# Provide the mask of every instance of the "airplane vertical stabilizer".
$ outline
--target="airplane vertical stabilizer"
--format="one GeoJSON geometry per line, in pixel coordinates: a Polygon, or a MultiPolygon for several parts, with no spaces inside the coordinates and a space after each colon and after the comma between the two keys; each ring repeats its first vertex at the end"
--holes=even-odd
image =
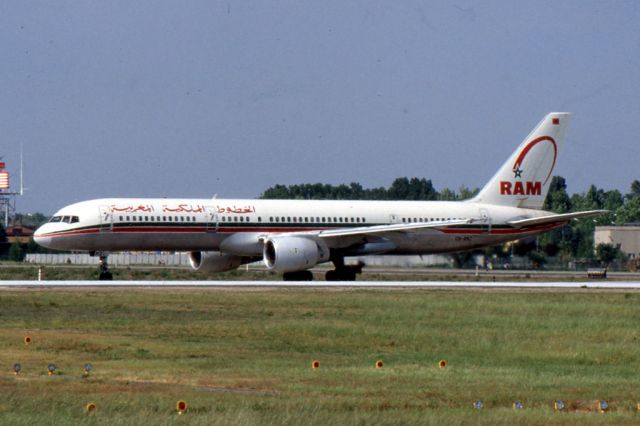
{"type": "Polygon", "coordinates": [[[533,209],[541,209],[548,192],[559,151],[564,143],[565,137],[571,118],[571,113],[549,113],[527,137],[501,168],[472,201],[482,203],[533,209]]]}

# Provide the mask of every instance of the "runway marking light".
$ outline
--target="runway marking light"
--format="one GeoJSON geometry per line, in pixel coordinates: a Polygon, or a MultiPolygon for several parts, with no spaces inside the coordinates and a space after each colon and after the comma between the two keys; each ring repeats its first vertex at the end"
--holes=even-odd
{"type": "Polygon", "coordinates": [[[179,415],[182,415],[187,409],[187,403],[183,400],[179,400],[176,404],[176,410],[177,410],[179,415]]]}
{"type": "Polygon", "coordinates": [[[513,403],[513,409],[516,410],[522,410],[524,407],[523,403],[520,401],[518,400],[513,403]]]}
{"type": "Polygon", "coordinates": [[[554,409],[557,411],[562,411],[566,409],[566,406],[564,401],[562,400],[556,400],[554,403],[554,409]]]}
{"type": "Polygon", "coordinates": [[[24,343],[27,347],[28,346],[32,343],[32,339],[31,336],[25,336],[24,339],[24,343]]]}
{"type": "Polygon", "coordinates": [[[47,366],[48,371],[48,375],[52,375],[55,374],[56,368],[56,366],[52,363],[47,366]]]}
{"type": "Polygon", "coordinates": [[[86,411],[88,414],[92,413],[96,411],[97,407],[96,403],[92,402],[91,402],[86,405],[86,411]]]}
{"type": "Polygon", "coordinates": [[[84,370],[83,374],[85,377],[88,376],[93,368],[91,363],[85,363],[84,366],[84,370]]]}
{"type": "Polygon", "coordinates": [[[383,368],[384,364],[382,360],[377,360],[375,364],[375,368],[379,369],[383,368]]]}
{"type": "Polygon", "coordinates": [[[318,360],[314,360],[312,363],[312,369],[318,369],[320,366],[320,362],[318,360]]]}
{"type": "Polygon", "coordinates": [[[13,367],[14,372],[17,376],[19,374],[22,368],[20,363],[15,363],[13,367]]]}
{"type": "Polygon", "coordinates": [[[604,413],[609,410],[609,406],[608,401],[604,400],[599,400],[598,403],[598,408],[600,413],[604,413]]]}
{"type": "Polygon", "coordinates": [[[484,405],[482,400],[475,400],[473,404],[474,409],[479,410],[483,409],[484,405]]]}
{"type": "Polygon", "coordinates": [[[440,360],[438,364],[439,368],[443,369],[447,367],[448,365],[448,364],[447,360],[443,360],[445,359],[441,360],[440,360]]]}

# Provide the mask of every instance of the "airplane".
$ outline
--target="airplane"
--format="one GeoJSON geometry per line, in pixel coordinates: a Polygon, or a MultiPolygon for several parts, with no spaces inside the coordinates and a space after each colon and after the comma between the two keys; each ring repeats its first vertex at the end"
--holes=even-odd
{"type": "Polygon", "coordinates": [[[564,142],[572,114],[557,112],[545,116],[477,195],[466,201],[355,201],[309,200],[119,198],[89,200],[63,207],[45,224],[35,231],[34,240],[43,247],[59,250],[88,252],[101,257],[100,279],[111,279],[107,261],[108,253],[122,251],[187,251],[192,268],[199,271],[220,272],[236,269],[241,265],[262,260],[268,270],[282,273],[284,280],[306,281],[314,279],[310,269],[321,263],[332,262],[335,268],[325,274],[327,281],[354,281],[362,266],[345,265],[344,258],[351,256],[452,253],[471,250],[524,238],[564,226],[574,219],[591,217],[607,212],[596,210],[559,214],[542,210],[560,150],[564,142]]]}

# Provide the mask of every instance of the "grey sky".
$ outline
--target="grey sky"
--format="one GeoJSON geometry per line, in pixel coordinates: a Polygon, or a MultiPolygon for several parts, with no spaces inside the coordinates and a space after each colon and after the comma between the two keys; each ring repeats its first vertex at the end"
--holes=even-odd
{"type": "Polygon", "coordinates": [[[555,173],[567,178],[570,192],[584,191],[591,182],[603,188],[625,190],[638,175],[640,113],[640,1],[533,1],[529,2],[333,1],[82,1],[0,2],[0,102],[1,150],[11,171],[17,172],[19,144],[24,143],[27,194],[18,200],[18,211],[50,213],[71,202],[108,196],[177,197],[255,197],[272,184],[361,182],[365,187],[386,186],[399,176],[430,178],[436,187],[482,186],[541,118],[549,111],[570,111],[576,114],[555,173]]]}

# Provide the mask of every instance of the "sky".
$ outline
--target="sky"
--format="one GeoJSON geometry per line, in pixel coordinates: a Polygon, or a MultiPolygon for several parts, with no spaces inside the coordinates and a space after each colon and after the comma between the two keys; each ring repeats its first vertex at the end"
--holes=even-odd
{"type": "Polygon", "coordinates": [[[569,111],[575,114],[554,174],[566,177],[569,193],[584,192],[590,185],[627,192],[631,181],[638,178],[640,112],[640,1],[351,1],[347,0],[299,1],[21,1],[0,2],[0,150],[16,188],[21,144],[24,152],[25,194],[17,200],[17,212],[50,214],[72,202],[107,197],[254,198],[275,184],[360,182],[364,187],[389,186],[396,177],[430,178],[436,188],[482,187],[548,111],[569,111]]]}

